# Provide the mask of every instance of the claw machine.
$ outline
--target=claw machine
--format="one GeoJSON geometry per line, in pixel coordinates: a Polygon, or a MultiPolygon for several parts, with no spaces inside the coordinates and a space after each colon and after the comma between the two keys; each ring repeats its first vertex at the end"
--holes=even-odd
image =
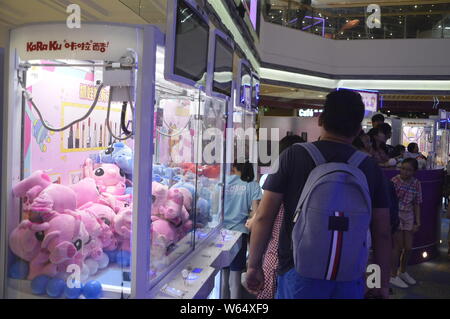
{"type": "Polygon", "coordinates": [[[436,126],[436,121],[433,119],[402,119],[402,136],[401,143],[406,147],[411,143],[417,143],[419,147],[419,151],[425,156],[428,157],[428,154],[435,152],[436,126]]]}
{"type": "Polygon", "coordinates": [[[144,298],[149,288],[151,187],[152,120],[151,103],[154,99],[154,84],[156,44],[163,41],[163,35],[152,26],[83,23],[82,29],[69,29],[64,22],[22,26],[11,30],[5,65],[8,78],[3,114],[4,156],[2,165],[1,236],[0,256],[2,264],[0,288],[3,298],[67,298],[71,299],[120,298],[144,298]]]}
{"type": "Polygon", "coordinates": [[[436,163],[435,163],[437,167],[443,167],[447,168],[447,164],[449,161],[449,135],[448,128],[449,130],[448,116],[448,112],[445,110],[439,110],[439,118],[437,122],[436,141],[436,163]]]}
{"type": "Polygon", "coordinates": [[[231,99],[233,42],[230,38],[215,27],[205,12],[194,0],[170,0],[167,5],[166,47],[157,47],[156,102],[154,113],[154,142],[152,190],[153,201],[152,225],[154,232],[151,255],[152,288],[149,294],[150,298],[207,298],[215,286],[220,269],[230,263],[239,246],[240,234],[222,229],[223,213],[224,181],[226,172],[225,147],[228,107],[231,99]],[[180,218],[170,219],[178,198],[183,200],[183,207],[180,218]],[[170,205],[160,205],[168,200],[170,205]],[[185,232],[180,233],[180,226],[185,232]]]}

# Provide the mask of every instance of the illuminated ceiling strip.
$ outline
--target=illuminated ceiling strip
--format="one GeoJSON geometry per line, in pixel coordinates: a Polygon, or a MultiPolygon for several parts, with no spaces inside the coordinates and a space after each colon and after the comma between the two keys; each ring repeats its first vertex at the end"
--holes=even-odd
{"type": "Polygon", "coordinates": [[[241,33],[235,24],[224,5],[222,1],[212,0],[208,0],[208,2],[214,9],[220,18],[222,22],[229,30],[233,36],[234,40],[240,47],[243,50],[246,57],[250,62],[255,70],[259,72],[260,65],[247,44],[241,33]]]}
{"type": "Polygon", "coordinates": [[[355,89],[389,90],[407,90],[426,91],[430,90],[437,91],[450,91],[450,81],[446,80],[366,80],[362,79],[354,80],[344,80],[332,79],[290,72],[265,68],[260,68],[260,74],[262,79],[312,86],[323,88],[332,89],[343,87],[355,89]]]}
{"type": "Polygon", "coordinates": [[[338,80],[330,79],[302,74],[284,71],[272,69],[264,68],[260,68],[260,74],[262,79],[266,79],[271,80],[299,84],[320,87],[330,89],[336,88],[338,84],[338,80]]]}

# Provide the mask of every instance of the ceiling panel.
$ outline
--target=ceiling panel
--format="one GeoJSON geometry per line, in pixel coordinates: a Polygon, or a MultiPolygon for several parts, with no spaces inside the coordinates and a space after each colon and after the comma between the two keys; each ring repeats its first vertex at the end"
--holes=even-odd
{"type": "Polygon", "coordinates": [[[57,0],[0,0],[0,48],[5,46],[5,33],[9,29],[20,25],[39,22],[43,22],[66,21],[68,14],[65,10],[69,4],[79,4],[81,9],[82,22],[107,22],[137,24],[154,24],[161,25],[165,24],[166,6],[166,0],[57,0]]]}

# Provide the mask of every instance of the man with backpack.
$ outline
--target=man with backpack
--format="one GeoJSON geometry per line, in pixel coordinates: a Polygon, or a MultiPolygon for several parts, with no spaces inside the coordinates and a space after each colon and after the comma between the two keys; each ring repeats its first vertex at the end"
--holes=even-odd
{"type": "Polygon", "coordinates": [[[277,171],[269,175],[263,187],[265,191],[253,224],[246,280],[249,290],[258,291],[264,283],[261,261],[272,230],[274,219],[282,202],[285,208],[285,213],[281,228],[279,242],[279,265],[277,299],[286,299],[363,298],[365,289],[364,275],[365,277],[369,247],[373,247],[373,262],[379,265],[381,270],[381,286],[371,292],[374,297],[388,298],[391,246],[388,185],[381,170],[373,159],[366,154],[355,149],[351,144],[360,131],[365,107],[359,94],[348,90],[337,90],[328,95],[318,123],[322,130],[320,141],[312,143],[296,144],[281,154],[277,171]]]}

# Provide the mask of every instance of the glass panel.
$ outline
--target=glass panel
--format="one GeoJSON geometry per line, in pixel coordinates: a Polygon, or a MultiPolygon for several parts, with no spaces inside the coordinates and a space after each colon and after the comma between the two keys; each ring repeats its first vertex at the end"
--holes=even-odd
{"type": "Polygon", "coordinates": [[[436,141],[436,165],[439,167],[446,167],[449,157],[449,136],[447,127],[448,123],[446,118],[445,120],[441,120],[439,124],[439,128],[437,132],[436,141]]]}
{"type": "Polygon", "coordinates": [[[224,116],[226,112],[226,101],[218,98],[205,97],[205,101],[201,104],[200,119],[202,130],[201,128],[202,161],[198,168],[196,209],[196,238],[198,242],[207,237],[210,232],[221,223],[222,219],[223,176],[224,164],[225,137],[226,121],[224,116]]]}
{"type": "Polygon", "coordinates": [[[418,120],[412,120],[414,119],[405,121],[402,125],[402,143],[406,148],[409,143],[417,143],[419,148],[419,152],[428,157],[428,152],[433,152],[434,125],[434,121],[418,120]]]}
{"type": "Polygon", "coordinates": [[[297,29],[323,37],[341,40],[374,39],[421,38],[444,38],[450,36],[450,30],[448,13],[450,8],[450,2],[434,1],[418,3],[397,1],[386,3],[382,1],[360,2],[339,2],[299,0],[266,0],[263,12],[266,21],[297,29]],[[376,16],[374,9],[368,9],[371,4],[377,4],[380,8],[380,15],[376,16]]]}
{"type": "Polygon", "coordinates": [[[35,65],[20,74],[22,84],[33,97],[32,102],[18,101],[23,111],[21,139],[22,149],[21,180],[13,186],[14,195],[21,198],[20,209],[10,213],[17,217],[17,223],[10,234],[8,297],[32,298],[34,293],[54,297],[65,296],[69,298],[78,298],[82,291],[76,287],[84,286],[83,295],[87,298],[107,297],[117,298],[130,293],[130,274],[132,214],[132,174],[134,139],[124,131],[132,130],[132,116],[129,94],[127,103],[112,102],[113,96],[110,86],[96,86],[97,80],[103,81],[105,74],[102,67],[94,67],[94,63],[103,65],[103,61],[83,61],[67,60],[49,61],[27,61],[35,65]],[[48,128],[68,127],[56,133],[48,128]]]}
{"type": "Polygon", "coordinates": [[[201,97],[199,91],[183,85],[164,80],[164,48],[158,46],[157,53],[155,121],[152,195],[152,237],[150,267],[150,277],[155,282],[162,277],[179,258],[193,249],[193,225],[194,227],[197,192],[195,185],[197,168],[196,160],[198,151],[197,144],[199,128],[198,117],[201,97]]]}

